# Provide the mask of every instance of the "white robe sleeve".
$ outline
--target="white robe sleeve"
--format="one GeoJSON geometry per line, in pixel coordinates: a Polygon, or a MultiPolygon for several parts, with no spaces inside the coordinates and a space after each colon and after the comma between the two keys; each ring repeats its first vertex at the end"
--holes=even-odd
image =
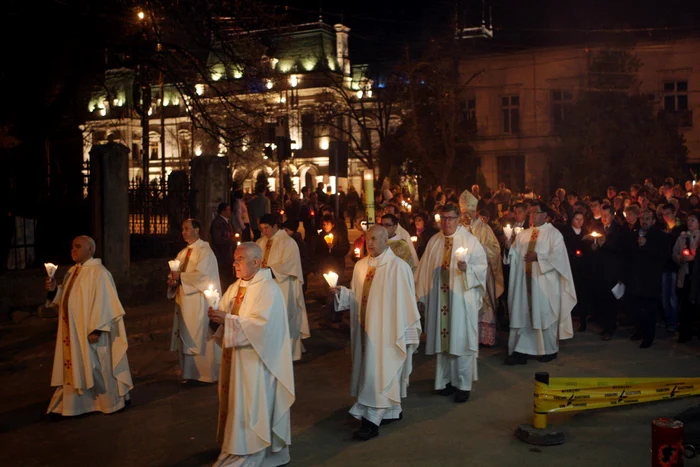
{"type": "Polygon", "coordinates": [[[486,287],[486,275],[488,267],[488,262],[485,251],[478,242],[475,242],[474,248],[469,254],[466,264],[466,271],[462,274],[465,292],[466,291],[476,287],[482,287],[485,291],[486,287]]]}
{"type": "Polygon", "coordinates": [[[336,312],[350,309],[351,300],[355,299],[352,291],[343,286],[339,286],[340,292],[334,296],[334,309],[336,312]]]}
{"type": "Polygon", "coordinates": [[[239,320],[239,316],[228,314],[225,320],[224,325],[223,348],[241,347],[251,344],[242,329],[239,320]]]}

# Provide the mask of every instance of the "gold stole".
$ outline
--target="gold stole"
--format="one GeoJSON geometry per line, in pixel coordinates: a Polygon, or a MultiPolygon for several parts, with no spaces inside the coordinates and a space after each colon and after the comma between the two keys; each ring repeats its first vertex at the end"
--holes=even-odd
{"type": "MultiPolygon", "coordinates": [[[[533,263],[531,260],[530,262],[526,261],[525,265],[527,298],[528,302],[528,308],[531,320],[531,325],[533,325],[532,297],[532,267],[533,263]]],[[[539,230],[534,227],[528,244],[527,253],[534,252],[535,247],[539,233],[539,230]]]]}
{"type": "Polygon", "coordinates": [[[265,248],[264,255],[262,263],[263,268],[267,267],[269,256],[272,246],[272,239],[267,239],[266,247],[265,248]]]}
{"type": "MultiPolygon", "coordinates": [[[[219,399],[219,419],[217,434],[217,441],[220,445],[223,441],[223,437],[225,432],[225,425],[228,414],[228,397],[232,359],[232,354],[233,348],[224,348],[222,352],[222,358],[220,370],[219,399]]],[[[238,292],[232,303],[229,313],[233,315],[238,316],[242,301],[246,293],[247,287],[239,287],[238,292]]]]}
{"type": "Polygon", "coordinates": [[[67,284],[62,296],[60,304],[60,314],[63,322],[61,339],[63,344],[64,374],[64,385],[71,385],[72,381],[72,363],[71,358],[70,325],[68,305],[68,302],[70,294],[76,279],[82,267],[81,265],[77,265],[67,284]]]}
{"type": "Polygon", "coordinates": [[[361,327],[364,329],[366,325],[366,311],[368,299],[369,294],[371,286],[375,273],[376,268],[369,266],[364,280],[363,287],[359,316],[360,322],[361,327]]]}
{"type": "Polygon", "coordinates": [[[193,249],[194,248],[188,248],[188,250],[185,259],[181,265],[180,270],[180,272],[186,272],[186,269],[190,259],[193,249]]]}
{"type": "Polygon", "coordinates": [[[450,291],[450,269],[452,253],[453,238],[449,237],[445,237],[445,242],[444,246],[442,263],[440,271],[439,311],[440,312],[441,344],[441,352],[449,352],[450,312],[451,305],[450,300],[451,296],[450,291]]]}

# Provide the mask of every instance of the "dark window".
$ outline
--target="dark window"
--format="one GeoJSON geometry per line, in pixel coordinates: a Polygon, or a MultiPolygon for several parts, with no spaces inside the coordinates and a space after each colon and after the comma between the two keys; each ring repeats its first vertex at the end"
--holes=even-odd
{"type": "Polygon", "coordinates": [[[692,127],[692,113],[689,109],[688,90],[688,81],[675,81],[673,82],[667,82],[663,83],[663,105],[665,112],[673,118],[680,127],[692,127]]]}
{"type": "Polygon", "coordinates": [[[314,114],[303,114],[301,119],[302,131],[302,149],[314,149],[315,129],[315,118],[314,114]]]}
{"type": "Polygon", "coordinates": [[[517,134],[520,132],[519,123],[519,96],[503,96],[501,101],[503,124],[503,132],[506,134],[517,134]]]}
{"type": "Polygon", "coordinates": [[[569,90],[551,90],[551,102],[552,126],[554,130],[558,130],[566,119],[568,114],[571,110],[573,103],[573,92],[569,90]]]}
{"type": "Polygon", "coordinates": [[[497,179],[505,183],[507,187],[514,191],[523,191],[525,184],[525,157],[521,155],[517,155],[513,156],[497,156],[497,179]]]}

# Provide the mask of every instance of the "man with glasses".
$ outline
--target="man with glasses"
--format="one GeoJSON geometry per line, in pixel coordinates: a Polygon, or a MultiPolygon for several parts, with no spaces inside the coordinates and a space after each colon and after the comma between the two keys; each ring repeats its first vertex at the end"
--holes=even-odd
{"type": "Polygon", "coordinates": [[[529,218],[531,227],[517,235],[510,249],[508,259],[510,263],[510,280],[508,294],[508,303],[511,314],[508,353],[505,364],[510,365],[527,364],[527,355],[541,356],[540,361],[547,362],[558,358],[558,339],[567,339],[573,337],[571,312],[577,301],[573,278],[563,237],[557,228],[546,222],[547,208],[542,202],[534,201],[529,209],[529,218]]]}
{"type": "Polygon", "coordinates": [[[463,403],[469,399],[472,383],[478,379],[477,360],[479,346],[478,321],[486,285],[487,263],[486,253],[476,238],[461,225],[459,208],[453,204],[447,204],[440,210],[441,231],[429,240],[416,272],[416,292],[419,302],[419,308],[426,314],[426,355],[438,354],[434,387],[440,395],[447,396],[454,394],[456,402],[463,403]]]}
{"type": "Polygon", "coordinates": [[[381,224],[387,232],[388,236],[388,245],[396,256],[404,260],[410,267],[413,273],[415,270],[418,264],[413,262],[411,251],[406,241],[398,236],[396,232],[399,225],[399,219],[395,216],[391,214],[386,214],[381,217],[381,224]]]}

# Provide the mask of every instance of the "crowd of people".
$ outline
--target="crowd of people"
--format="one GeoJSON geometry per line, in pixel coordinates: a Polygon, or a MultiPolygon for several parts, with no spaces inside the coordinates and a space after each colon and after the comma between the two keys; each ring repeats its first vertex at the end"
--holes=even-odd
{"type": "MultiPolygon", "coordinates": [[[[166,292],[176,308],[170,349],[178,352],[183,383],[218,383],[219,405],[217,438],[222,450],[216,465],[283,465],[290,460],[291,427],[290,410],[295,398],[293,362],[303,357],[303,340],[310,337],[305,295],[308,276],[334,271],[336,278],[328,277],[327,319],[349,323],[352,362],[350,392],[357,400],[348,412],[360,422],[353,438],[366,441],[378,435],[380,426],[403,419],[402,406],[412,369],[412,356],[424,341],[426,355],[435,355],[434,391],[440,396],[452,396],[456,403],[467,402],[478,375],[479,347],[498,345],[498,330],[508,330],[506,365],[522,365],[532,358],[547,362],[557,359],[560,340],[574,337],[572,316],[578,316],[578,332],[584,332],[595,321],[605,341],[612,339],[619,323],[632,322],[642,349],[653,345],[657,319],[684,344],[697,334],[700,261],[694,261],[700,236],[700,211],[696,211],[700,186],[688,182],[683,191],[669,178],[657,189],[650,180],[622,191],[610,186],[604,196],[581,197],[560,187],[548,201],[528,189],[516,194],[504,186],[482,193],[478,184],[462,192],[432,187],[420,201],[412,198],[403,187],[390,187],[377,193],[377,218],[362,223],[362,196],[350,187],[347,194],[304,187],[301,200],[293,192],[281,203],[261,189],[246,203],[238,191],[231,204],[221,203],[209,233],[210,242],[203,241],[200,222],[188,218],[181,227],[186,246],[172,262],[166,292]],[[356,227],[361,233],[351,246],[347,229],[356,227]],[[354,266],[351,276],[345,277],[346,266],[354,266]]],[[[65,416],[97,411],[108,413],[123,409],[128,402],[131,384],[122,309],[110,274],[94,256],[95,243],[87,236],[73,240],[73,265],[59,287],[52,277],[45,282],[49,300],[59,308],[59,326],[52,383],[57,389],[48,411],[65,416]]]]}

